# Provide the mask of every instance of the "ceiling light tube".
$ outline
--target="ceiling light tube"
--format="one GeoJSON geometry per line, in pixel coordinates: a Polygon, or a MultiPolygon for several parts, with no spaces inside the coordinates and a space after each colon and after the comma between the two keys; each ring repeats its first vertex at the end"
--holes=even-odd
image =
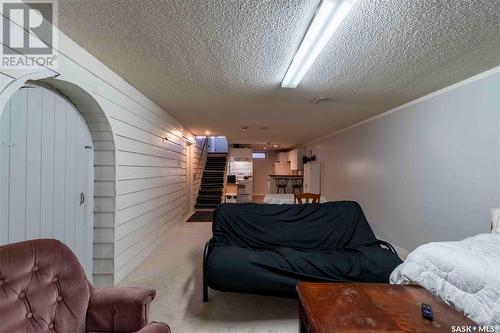
{"type": "Polygon", "coordinates": [[[282,88],[296,88],[306,73],[328,42],[338,27],[350,11],[355,0],[323,0],[320,5],[289,67],[281,85],[282,88]]]}

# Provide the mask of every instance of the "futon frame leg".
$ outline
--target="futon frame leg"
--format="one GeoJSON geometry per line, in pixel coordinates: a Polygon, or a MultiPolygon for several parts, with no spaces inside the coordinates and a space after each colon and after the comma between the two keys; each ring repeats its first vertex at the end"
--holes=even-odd
{"type": "Polygon", "coordinates": [[[203,302],[208,302],[208,288],[206,284],[204,282],[203,287],[203,302]]]}
{"type": "Polygon", "coordinates": [[[202,270],[203,278],[202,276],[203,282],[203,302],[208,302],[208,290],[206,274],[207,268],[207,261],[210,250],[213,245],[213,238],[206,243],[204,250],[203,259],[203,265],[202,270]]]}

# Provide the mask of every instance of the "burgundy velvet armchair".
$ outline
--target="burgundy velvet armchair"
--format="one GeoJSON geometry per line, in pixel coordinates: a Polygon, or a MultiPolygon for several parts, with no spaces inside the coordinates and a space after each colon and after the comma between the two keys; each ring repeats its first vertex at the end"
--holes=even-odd
{"type": "Polygon", "coordinates": [[[49,332],[72,333],[116,333],[130,333],[134,332],[147,333],[170,333],[167,325],[163,323],[148,323],[149,306],[155,295],[154,289],[130,288],[93,288],[86,278],[79,261],[69,248],[58,240],[42,239],[0,246],[0,333],[28,333],[49,332]]]}

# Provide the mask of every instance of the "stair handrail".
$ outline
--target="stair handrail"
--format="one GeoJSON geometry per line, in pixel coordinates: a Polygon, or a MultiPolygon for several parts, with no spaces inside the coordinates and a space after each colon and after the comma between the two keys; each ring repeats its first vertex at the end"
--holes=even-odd
{"type": "Polygon", "coordinates": [[[208,146],[208,138],[206,135],[204,139],[203,138],[202,150],[199,156],[199,158],[196,170],[193,176],[193,183],[196,179],[196,177],[199,172],[201,164],[202,164],[202,159],[206,150],[208,146]]]}
{"type": "Polygon", "coordinates": [[[227,152],[226,156],[226,160],[223,177],[223,184],[221,202],[223,203],[225,202],[225,198],[227,182],[227,178],[229,162],[228,163],[229,157],[228,159],[229,154],[227,152]]]}

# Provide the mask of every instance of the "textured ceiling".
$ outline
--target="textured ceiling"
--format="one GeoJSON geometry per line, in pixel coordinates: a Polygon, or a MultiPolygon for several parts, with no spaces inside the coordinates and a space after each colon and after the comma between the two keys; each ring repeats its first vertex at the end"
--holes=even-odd
{"type": "Polygon", "coordinates": [[[226,135],[233,143],[278,143],[283,146],[300,144],[357,122],[493,67],[500,65],[500,0],[358,0],[351,12],[305,77],[297,89],[280,89],[280,83],[318,5],[319,0],[140,0],[59,0],[59,24],[62,31],[166,110],[196,134],[204,134],[207,129],[213,134],[226,135]],[[311,100],[319,96],[329,97],[328,103],[310,104],[311,100]],[[240,130],[240,126],[249,126],[247,131],[240,130]]]}

